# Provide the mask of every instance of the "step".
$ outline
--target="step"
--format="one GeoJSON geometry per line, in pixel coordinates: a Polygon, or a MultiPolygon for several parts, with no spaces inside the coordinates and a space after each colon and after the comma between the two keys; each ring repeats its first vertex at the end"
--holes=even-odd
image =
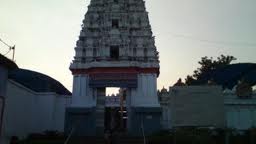
{"type": "MultiPolygon", "coordinates": [[[[70,143],[75,144],[105,144],[105,142],[104,138],[100,137],[85,137],[87,138],[83,137],[85,138],[80,138],[72,139],[71,138],[70,143]]],[[[116,144],[143,144],[143,140],[142,138],[130,137],[121,137],[119,138],[118,138],[116,142],[118,143],[116,144]]]]}

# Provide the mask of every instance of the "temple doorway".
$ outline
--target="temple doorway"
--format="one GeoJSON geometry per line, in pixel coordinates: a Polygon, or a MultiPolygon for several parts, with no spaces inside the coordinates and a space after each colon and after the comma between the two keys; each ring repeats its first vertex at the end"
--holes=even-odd
{"type": "Polygon", "coordinates": [[[114,131],[125,132],[127,129],[127,119],[128,119],[126,107],[126,89],[124,88],[106,88],[105,108],[105,116],[104,125],[105,131],[114,131]]]}

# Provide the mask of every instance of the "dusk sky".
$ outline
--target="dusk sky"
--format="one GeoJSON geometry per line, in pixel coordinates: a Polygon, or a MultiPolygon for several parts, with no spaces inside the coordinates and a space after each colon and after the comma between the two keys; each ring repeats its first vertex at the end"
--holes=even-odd
{"type": "MultiPolygon", "coordinates": [[[[157,48],[160,53],[160,76],[158,79],[158,88],[168,87],[174,84],[178,78],[185,78],[187,74],[192,74],[194,70],[198,67],[198,62],[203,56],[216,57],[222,54],[235,56],[238,60],[235,62],[251,62],[256,63],[256,0],[146,0],[146,5],[156,43],[157,48]]],[[[19,67],[36,71],[49,75],[59,81],[70,90],[72,89],[72,75],[69,69],[70,62],[73,60],[75,44],[78,38],[83,18],[90,0],[0,0],[0,38],[11,45],[16,45],[16,51],[15,60],[19,67]]],[[[0,43],[0,53],[5,54],[9,49],[0,43]]],[[[6,56],[11,58],[11,52],[6,56]]]]}

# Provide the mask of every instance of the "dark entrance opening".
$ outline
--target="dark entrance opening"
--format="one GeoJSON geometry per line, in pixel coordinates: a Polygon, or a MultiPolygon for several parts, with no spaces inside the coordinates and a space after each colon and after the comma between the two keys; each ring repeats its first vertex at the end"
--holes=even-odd
{"type": "Polygon", "coordinates": [[[110,49],[110,56],[111,60],[118,60],[119,58],[119,47],[117,46],[111,46],[110,49]]]}
{"type": "Polygon", "coordinates": [[[113,19],[112,22],[112,28],[119,28],[119,20],[117,19],[113,19]]]}
{"type": "Polygon", "coordinates": [[[122,132],[126,132],[127,128],[127,119],[126,100],[126,90],[121,88],[118,88],[118,93],[109,93],[108,91],[109,88],[106,89],[107,93],[105,107],[105,118],[104,123],[105,127],[105,131],[110,131],[114,132],[115,131],[122,132]]]}
{"type": "Polygon", "coordinates": [[[126,108],[124,108],[122,113],[121,114],[120,108],[116,107],[106,107],[105,110],[105,130],[116,131],[126,131],[127,127],[127,113],[126,108]]]}

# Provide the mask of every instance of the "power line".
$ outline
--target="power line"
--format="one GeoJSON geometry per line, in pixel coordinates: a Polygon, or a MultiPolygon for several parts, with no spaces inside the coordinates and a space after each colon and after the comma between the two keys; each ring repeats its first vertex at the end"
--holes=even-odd
{"type": "Polygon", "coordinates": [[[0,38],[0,41],[5,45],[10,48],[11,48],[13,47],[9,45],[0,38]]]}
{"type": "Polygon", "coordinates": [[[173,37],[177,37],[187,39],[193,40],[205,43],[215,44],[218,45],[233,46],[239,46],[252,47],[256,47],[256,43],[241,42],[233,41],[221,41],[215,40],[203,39],[192,36],[182,34],[168,33],[169,34],[173,36],[173,37]]]}
{"type": "Polygon", "coordinates": [[[12,50],[10,49],[4,54],[3,55],[5,56],[12,50]]]}

